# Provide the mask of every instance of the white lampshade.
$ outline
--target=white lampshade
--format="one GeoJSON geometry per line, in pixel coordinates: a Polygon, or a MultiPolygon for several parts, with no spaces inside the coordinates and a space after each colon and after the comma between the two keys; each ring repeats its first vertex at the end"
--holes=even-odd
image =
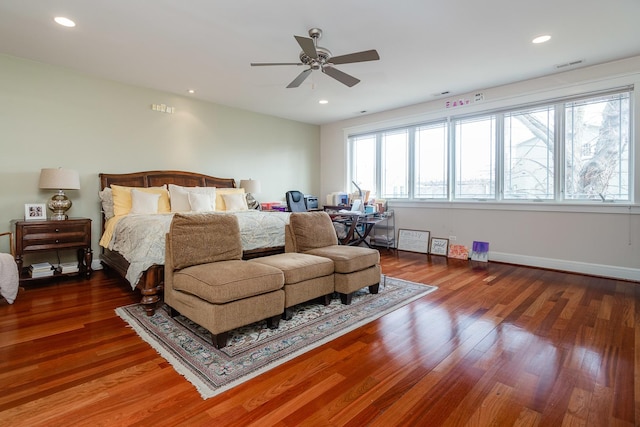
{"type": "Polygon", "coordinates": [[[240,183],[240,187],[244,189],[246,193],[248,193],[257,194],[261,192],[261,185],[259,181],[251,179],[247,179],[249,180],[241,180],[240,183]]]}
{"type": "Polygon", "coordinates": [[[75,190],[80,189],[80,183],[78,171],[59,168],[45,168],[41,170],[39,182],[39,188],[44,189],[51,189],[60,190],[71,189],[75,190]]]}
{"type": "Polygon", "coordinates": [[[58,220],[63,220],[68,218],[66,212],[73,204],[64,193],[64,190],[76,190],[80,189],[80,184],[79,175],[77,171],[59,168],[43,168],[40,174],[39,187],[42,189],[53,189],[59,191],[48,201],[48,206],[52,213],[51,219],[58,220]]]}

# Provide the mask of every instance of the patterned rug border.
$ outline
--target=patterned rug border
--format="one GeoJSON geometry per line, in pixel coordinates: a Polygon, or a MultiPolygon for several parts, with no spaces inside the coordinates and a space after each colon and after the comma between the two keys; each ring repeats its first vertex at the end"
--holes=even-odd
{"type": "MultiPolygon", "coordinates": [[[[278,356],[264,365],[228,383],[217,387],[205,381],[192,372],[197,368],[185,360],[167,345],[162,343],[165,338],[157,335],[127,310],[140,305],[136,304],[117,308],[116,313],[146,342],[162,357],[169,362],[176,372],[183,376],[194,385],[204,400],[222,393],[264,373],[301,355],[373,321],[406,305],[438,289],[436,286],[428,285],[382,275],[380,293],[384,292],[387,281],[392,281],[413,286],[426,288],[405,299],[400,301],[372,315],[367,316],[344,328],[339,328],[320,339],[310,343],[283,356],[278,356]]],[[[190,331],[197,337],[197,333],[190,331]]]]}

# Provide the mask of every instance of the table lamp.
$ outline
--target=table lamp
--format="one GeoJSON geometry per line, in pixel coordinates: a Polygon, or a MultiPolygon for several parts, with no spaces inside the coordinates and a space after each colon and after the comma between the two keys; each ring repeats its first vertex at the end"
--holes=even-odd
{"type": "Polygon", "coordinates": [[[72,202],[65,196],[64,190],[76,190],[80,189],[80,182],[78,172],[73,170],[58,168],[43,168],[40,173],[39,186],[40,189],[51,189],[58,190],[57,194],[53,195],[47,204],[53,214],[51,219],[56,220],[63,220],[67,219],[66,211],[72,206],[72,202]]]}
{"type": "Polygon", "coordinates": [[[259,181],[251,179],[246,180],[240,180],[240,187],[245,190],[247,203],[249,209],[259,209],[260,205],[258,201],[254,197],[253,195],[261,192],[261,185],[259,181]]]}

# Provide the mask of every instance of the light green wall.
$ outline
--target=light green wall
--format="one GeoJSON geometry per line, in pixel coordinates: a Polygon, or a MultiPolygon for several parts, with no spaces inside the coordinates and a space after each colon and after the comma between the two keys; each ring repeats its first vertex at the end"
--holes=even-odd
{"type": "MultiPolygon", "coordinates": [[[[100,229],[98,172],[121,173],[148,170],[185,170],[238,180],[251,178],[262,181],[262,193],[257,195],[259,201],[283,200],[286,190],[298,189],[306,193],[318,193],[320,183],[320,127],[195,100],[191,98],[118,83],[84,75],[65,69],[8,56],[0,55],[0,210],[0,230],[9,230],[11,219],[24,217],[24,203],[45,203],[53,193],[37,188],[40,168],[61,167],[78,170],[81,180],[81,190],[67,192],[74,204],[68,215],[93,218],[93,248],[97,254],[100,229]],[[174,115],[151,111],[151,104],[164,104],[175,107],[174,115]]],[[[8,242],[1,241],[0,251],[8,251],[8,242]]]]}

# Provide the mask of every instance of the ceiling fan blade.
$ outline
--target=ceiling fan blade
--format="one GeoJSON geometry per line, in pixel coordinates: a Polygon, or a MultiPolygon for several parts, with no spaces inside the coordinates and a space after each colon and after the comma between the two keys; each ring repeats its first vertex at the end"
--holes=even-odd
{"type": "Polygon", "coordinates": [[[325,73],[342,83],[350,87],[355,85],[361,81],[356,78],[337,69],[330,66],[326,66],[321,70],[325,73]]]}
{"type": "Polygon", "coordinates": [[[294,36],[296,40],[306,55],[313,59],[317,59],[318,57],[314,41],[310,38],[298,36],[294,36]]]}
{"type": "Polygon", "coordinates": [[[333,57],[328,61],[336,65],[341,64],[353,63],[360,62],[379,60],[380,58],[376,50],[369,50],[333,57]]]}
{"type": "Polygon", "coordinates": [[[271,66],[290,65],[298,65],[296,66],[305,65],[302,63],[252,63],[249,65],[254,66],[271,66]]]}
{"type": "Polygon", "coordinates": [[[311,68],[305,70],[296,77],[287,87],[288,88],[295,88],[299,87],[302,83],[310,74],[312,70],[311,68]]]}

